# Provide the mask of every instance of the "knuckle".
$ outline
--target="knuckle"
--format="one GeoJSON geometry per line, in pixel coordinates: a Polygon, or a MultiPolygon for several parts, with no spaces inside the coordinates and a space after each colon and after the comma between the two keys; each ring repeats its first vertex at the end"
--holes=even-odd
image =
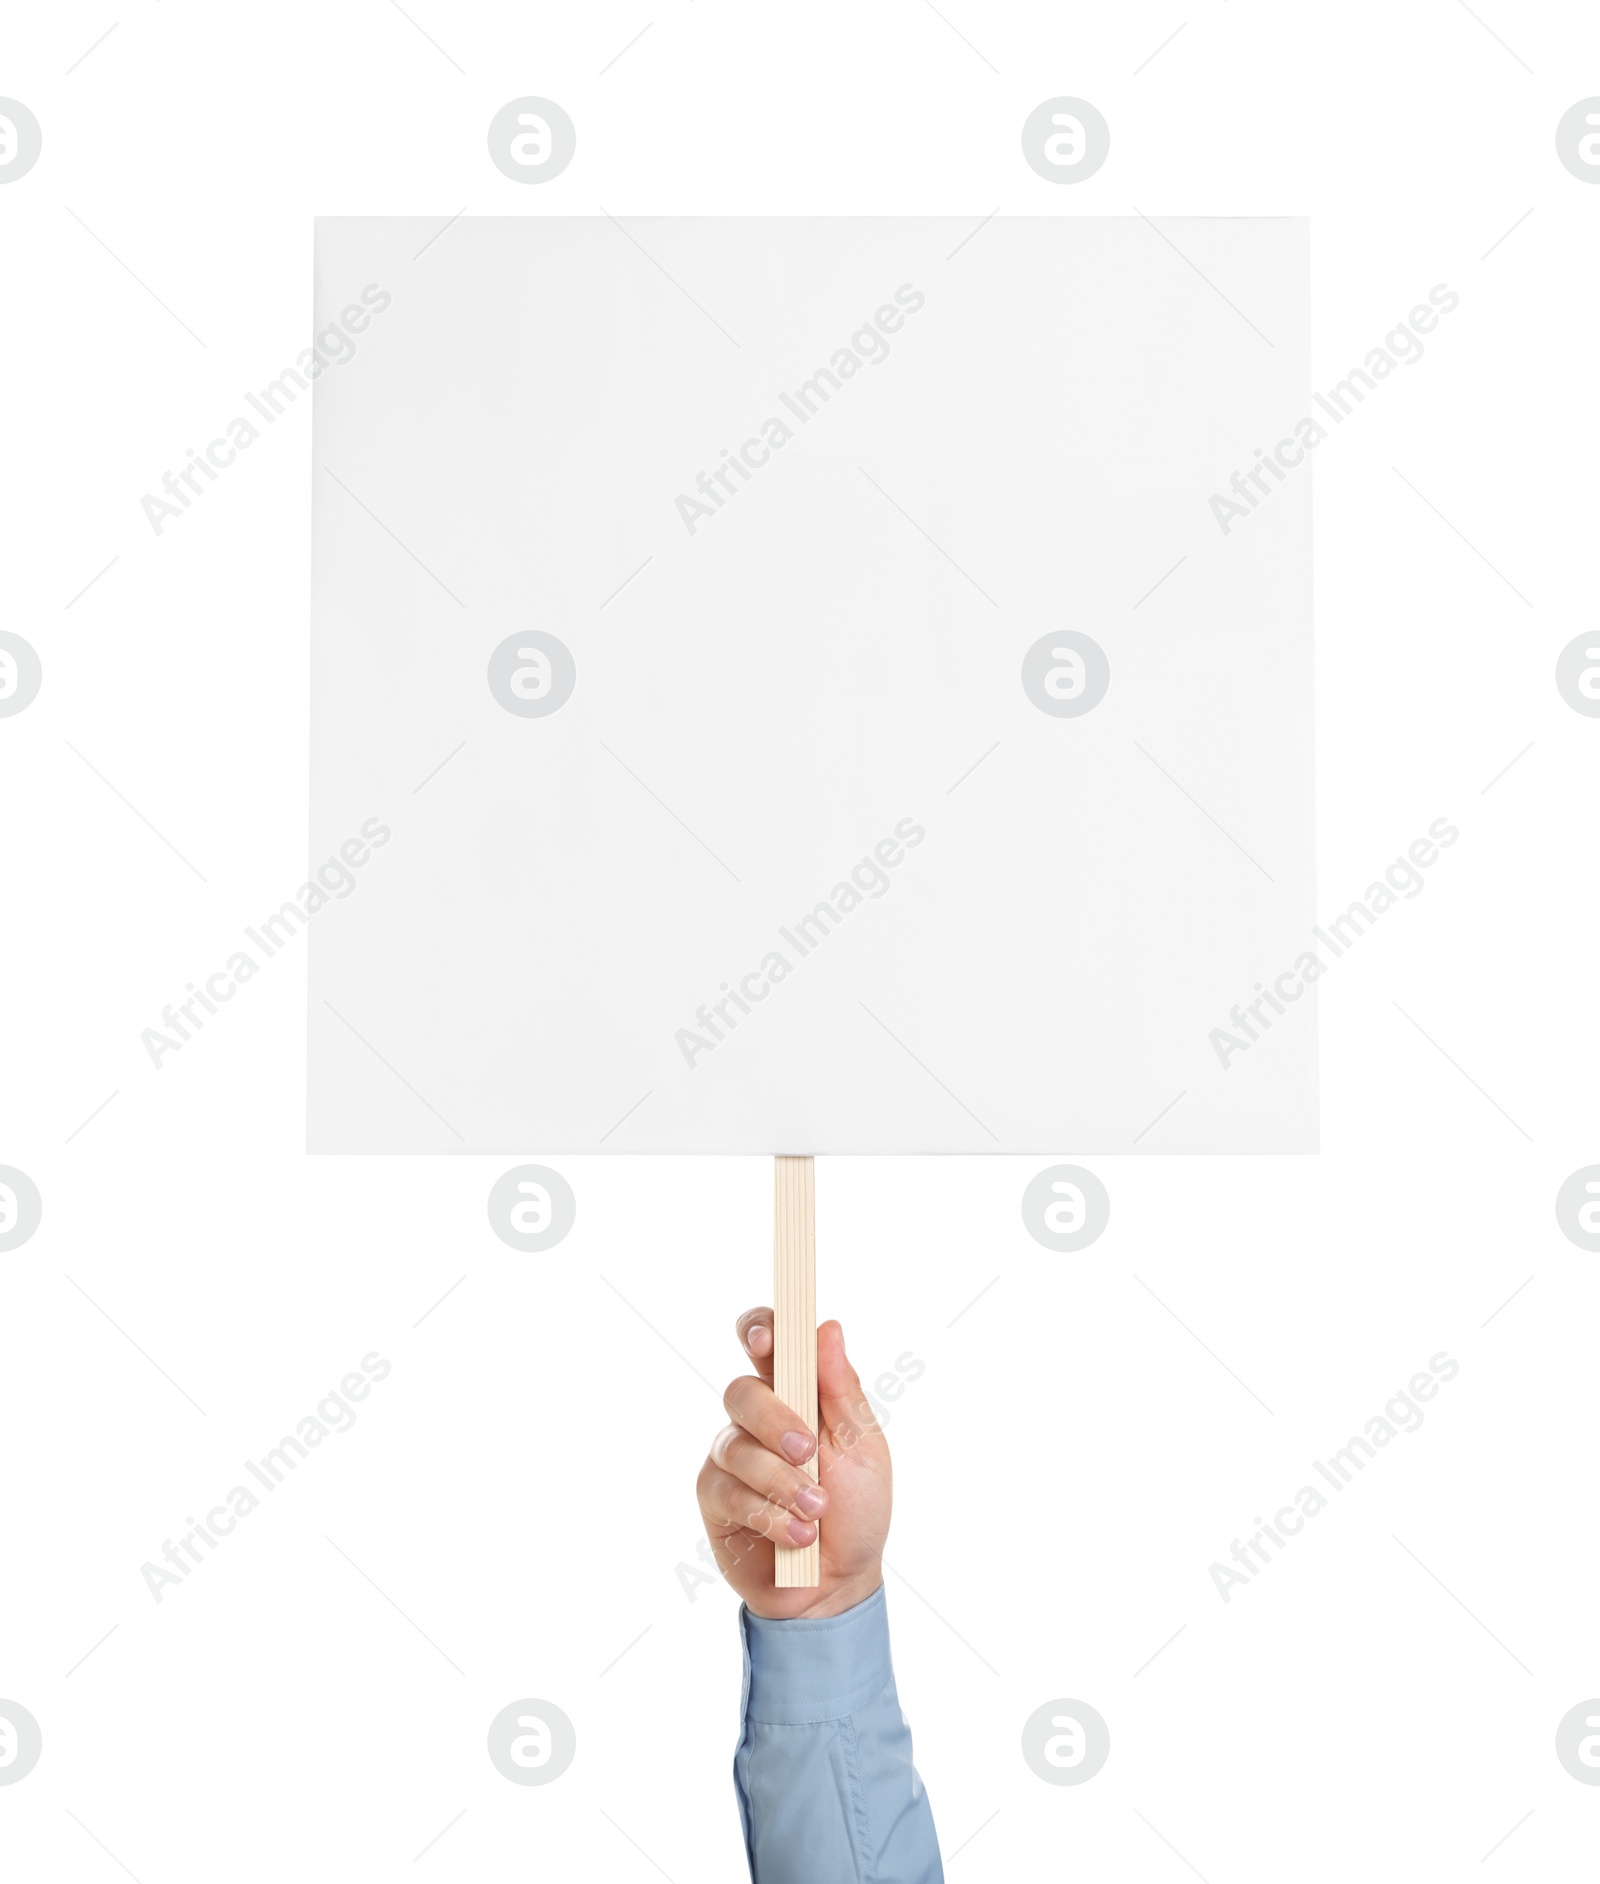
{"type": "Polygon", "coordinates": [[[747,1401],[750,1381],[748,1376],[740,1376],[730,1382],[723,1395],[723,1404],[730,1417],[737,1421],[740,1406],[747,1401]]]}
{"type": "Polygon", "coordinates": [[[742,1520],[745,1528],[765,1537],[770,1537],[780,1514],[773,1505],[765,1501],[759,1501],[752,1497],[742,1520]]]}

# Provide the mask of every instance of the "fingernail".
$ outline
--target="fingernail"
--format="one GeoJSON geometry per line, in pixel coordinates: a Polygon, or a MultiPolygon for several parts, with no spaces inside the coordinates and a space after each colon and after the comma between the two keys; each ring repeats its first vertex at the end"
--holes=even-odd
{"type": "Polygon", "coordinates": [[[747,1345],[752,1352],[764,1352],[771,1342],[771,1332],[763,1326],[757,1325],[750,1330],[747,1339],[747,1345]]]}
{"type": "Polygon", "coordinates": [[[796,1509],[807,1517],[814,1519],[822,1513],[826,1505],[826,1494],[816,1487],[807,1485],[797,1491],[793,1501],[796,1509]]]}
{"type": "Polygon", "coordinates": [[[815,1448],[815,1443],[810,1433],[790,1432],[782,1436],[780,1445],[785,1455],[794,1463],[803,1463],[810,1457],[815,1448]]]}
{"type": "Polygon", "coordinates": [[[797,1518],[791,1518],[788,1527],[790,1537],[794,1546],[806,1546],[815,1540],[817,1533],[815,1525],[797,1518]]]}

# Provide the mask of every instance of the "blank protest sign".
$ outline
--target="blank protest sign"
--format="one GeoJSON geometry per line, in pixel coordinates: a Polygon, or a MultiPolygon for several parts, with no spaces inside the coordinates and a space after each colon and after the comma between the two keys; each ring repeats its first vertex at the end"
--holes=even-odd
{"type": "Polygon", "coordinates": [[[375,283],[389,302],[316,383],[311,854],[320,861],[378,816],[394,834],[311,926],[309,1136],[315,1151],[1304,1151],[1316,1147],[1315,988],[1257,1013],[1258,1043],[1223,1066],[1211,1037],[1314,946],[1309,464],[1264,476],[1258,465],[1309,408],[1307,248],[1299,220],[991,219],[733,219],[328,219],[317,225],[318,330],[375,283]],[[1225,534],[1210,503],[1240,471],[1253,500],[1225,534]]]}

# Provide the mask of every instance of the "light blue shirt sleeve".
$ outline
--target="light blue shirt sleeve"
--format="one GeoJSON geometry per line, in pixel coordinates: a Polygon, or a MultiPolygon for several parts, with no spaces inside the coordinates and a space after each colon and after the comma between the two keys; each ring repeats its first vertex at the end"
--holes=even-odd
{"type": "Polygon", "coordinates": [[[741,1736],[735,1758],[735,1782],[753,1884],[942,1884],[943,1873],[930,1805],[912,1760],[911,1732],[899,1705],[891,1661],[884,1588],[840,1616],[818,1620],[774,1621],[740,1608],[744,1658],[741,1736]]]}

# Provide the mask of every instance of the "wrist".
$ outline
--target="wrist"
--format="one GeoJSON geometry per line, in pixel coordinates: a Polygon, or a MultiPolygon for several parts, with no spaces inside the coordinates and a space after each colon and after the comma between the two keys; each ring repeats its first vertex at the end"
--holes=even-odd
{"type": "MultiPolygon", "coordinates": [[[[848,1608],[833,1613],[831,1603],[846,1592],[832,1585],[815,1607],[829,1612],[781,1619],[759,1617],[746,1605],[740,1615],[746,1665],[745,1711],[747,1719],[778,1725],[796,1725],[836,1719],[876,1700],[893,1682],[884,1591],[882,1585],[848,1608]]],[[[857,1593],[857,1579],[851,1579],[850,1595],[857,1593]]]]}
{"type": "Polygon", "coordinates": [[[816,1600],[793,1615],[794,1620],[818,1620],[837,1616],[860,1605],[881,1589],[883,1581],[880,1566],[874,1565],[870,1571],[865,1571],[854,1577],[832,1581],[817,1592],[816,1600]]]}

